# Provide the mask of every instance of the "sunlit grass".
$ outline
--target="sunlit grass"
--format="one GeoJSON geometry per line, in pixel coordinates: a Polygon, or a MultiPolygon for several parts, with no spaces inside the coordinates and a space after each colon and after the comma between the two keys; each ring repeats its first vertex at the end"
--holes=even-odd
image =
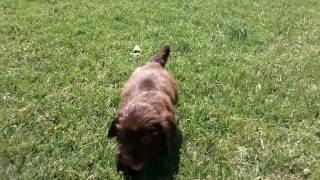
{"type": "Polygon", "coordinates": [[[165,43],[171,43],[172,51],[167,68],[177,80],[181,94],[177,110],[177,117],[183,137],[180,159],[179,170],[176,175],[178,179],[255,178],[274,178],[278,179],[309,178],[316,179],[320,177],[320,90],[320,5],[319,1],[189,1],[92,1],[66,1],[44,0],[34,1],[2,0],[0,6],[0,174],[4,179],[91,178],[122,178],[115,171],[115,141],[106,138],[106,131],[118,107],[121,88],[135,68],[145,63],[151,55],[165,43]],[[130,53],[134,45],[139,45],[143,51],[141,57],[133,57],[130,53]]]}

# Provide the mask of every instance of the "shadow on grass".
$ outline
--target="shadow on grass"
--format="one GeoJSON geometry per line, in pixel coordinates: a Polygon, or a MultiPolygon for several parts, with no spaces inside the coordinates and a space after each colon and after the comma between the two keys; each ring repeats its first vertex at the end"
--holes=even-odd
{"type": "Polygon", "coordinates": [[[164,157],[160,157],[146,166],[146,167],[143,171],[139,172],[131,172],[127,171],[124,175],[125,179],[128,180],[145,180],[149,179],[156,180],[173,180],[175,175],[176,174],[177,174],[179,170],[180,156],[180,151],[183,140],[183,136],[180,130],[178,130],[177,137],[177,141],[176,146],[172,147],[171,152],[168,156],[164,157]]]}

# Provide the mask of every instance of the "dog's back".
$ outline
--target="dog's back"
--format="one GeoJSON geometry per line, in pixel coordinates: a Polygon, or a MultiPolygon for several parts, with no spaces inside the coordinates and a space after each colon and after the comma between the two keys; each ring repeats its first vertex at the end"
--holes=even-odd
{"type": "Polygon", "coordinates": [[[163,96],[165,95],[169,97],[172,104],[175,105],[177,101],[178,95],[178,89],[175,80],[171,76],[164,68],[165,65],[170,52],[170,47],[167,45],[158,52],[155,56],[151,57],[150,62],[141,67],[136,69],[125,86],[123,90],[121,105],[122,106],[135,99],[140,98],[141,94],[148,95],[146,94],[151,94],[155,96],[163,96]]]}

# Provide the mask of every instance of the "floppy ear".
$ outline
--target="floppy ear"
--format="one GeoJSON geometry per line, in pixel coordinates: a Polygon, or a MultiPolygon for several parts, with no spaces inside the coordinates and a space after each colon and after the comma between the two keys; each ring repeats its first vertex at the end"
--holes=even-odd
{"type": "Polygon", "coordinates": [[[116,119],[115,117],[111,123],[110,127],[109,128],[107,137],[109,138],[113,138],[113,137],[117,136],[117,131],[116,124],[118,123],[118,119],[116,116],[116,119]]]}
{"type": "Polygon", "coordinates": [[[155,55],[151,57],[149,61],[152,62],[158,62],[163,68],[167,62],[168,58],[170,54],[170,48],[171,48],[169,44],[165,44],[160,51],[155,54],[155,55]]]}
{"type": "Polygon", "coordinates": [[[169,119],[161,122],[161,126],[165,136],[165,143],[166,146],[163,153],[168,154],[171,148],[171,147],[175,141],[176,137],[177,129],[176,123],[173,120],[169,119]]]}

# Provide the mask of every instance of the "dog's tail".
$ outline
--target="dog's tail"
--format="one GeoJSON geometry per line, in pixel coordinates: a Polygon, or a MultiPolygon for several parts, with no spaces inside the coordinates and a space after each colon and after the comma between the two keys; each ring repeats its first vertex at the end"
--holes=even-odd
{"type": "Polygon", "coordinates": [[[151,57],[149,61],[152,62],[158,62],[163,68],[167,62],[168,58],[170,54],[170,48],[171,48],[169,44],[165,44],[160,51],[155,54],[155,55],[151,57]]]}

